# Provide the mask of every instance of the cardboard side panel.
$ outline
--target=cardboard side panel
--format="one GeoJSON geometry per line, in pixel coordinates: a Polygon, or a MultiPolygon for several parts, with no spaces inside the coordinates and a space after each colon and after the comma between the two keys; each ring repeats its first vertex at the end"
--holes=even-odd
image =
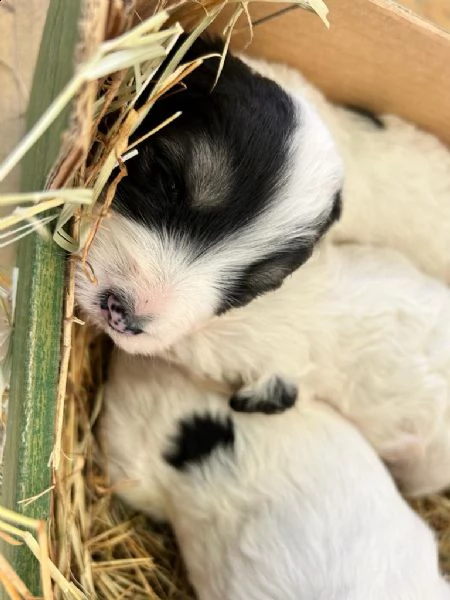
{"type": "MultiPolygon", "coordinates": [[[[257,23],[254,28],[254,40],[246,51],[250,54],[285,63],[299,69],[332,99],[339,102],[349,102],[369,108],[376,112],[391,112],[412,121],[450,143],[450,35],[391,2],[383,0],[327,0],[331,28],[327,29],[317,16],[300,9],[292,10],[272,19],[267,17],[288,5],[251,4],[252,19],[257,23]]],[[[234,36],[233,48],[241,50],[248,37],[248,32],[234,36]]],[[[239,26],[244,27],[245,21],[241,19],[239,26]]]]}

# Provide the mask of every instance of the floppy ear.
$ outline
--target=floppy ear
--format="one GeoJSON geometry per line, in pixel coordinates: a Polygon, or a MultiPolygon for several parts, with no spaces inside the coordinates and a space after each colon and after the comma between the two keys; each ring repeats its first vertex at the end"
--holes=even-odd
{"type": "Polygon", "coordinates": [[[301,245],[295,249],[288,249],[272,254],[267,258],[252,265],[248,268],[243,277],[244,283],[248,288],[249,295],[257,296],[280,287],[286,277],[291,274],[309,259],[313,253],[315,245],[329,229],[332,224],[339,220],[342,209],[341,190],[334,195],[333,202],[333,207],[331,212],[320,228],[319,233],[314,242],[307,245],[301,245]]]}
{"type": "Polygon", "coordinates": [[[287,276],[291,274],[309,259],[313,252],[314,244],[300,247],[294,251],[287,250],[278,252],[250,266],[244,275],[245,283],[254,297],[275,289],[279,288],[287,276]]]}
{"type": "Polygon", "coordinates": [[[314,244],[301,246],[295,250],[286,250],[275,253],[266,258],[251,265],[244,271],[236,282],[232,285],[231,289],[225,290],[223,294],[223,298],[217,314],[220,314],[231,308],[235,308],[243,306],[247,304],[257,297],[267,292],[275,290],[281,286],[284,280],[311,257],[314,248],[314,244]]]}

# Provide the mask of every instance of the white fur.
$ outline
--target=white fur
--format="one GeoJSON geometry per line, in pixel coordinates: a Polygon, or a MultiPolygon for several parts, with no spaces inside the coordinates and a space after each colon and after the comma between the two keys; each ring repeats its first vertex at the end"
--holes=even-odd
{"type": "Polygon", "coordinates": [[[241,57],[255,70],[279,83],[286,90],[309,100],[329,128],[344,159],[345,171],[345,181],[343,199],[343,217],[338,225],[331,232],[331,239],[338,242],[346,241],[368,243],[391,246],[401,251],[426,272],[450,284],[450,152],[438,139],[395,116],[385,114],[382,118],[387,128],[379,130],[365,119],[328,102],[320,91],[307,82],[300,73],[284,65],[268,63],[262,60],[241,57]]]}
{"type": "MultiPolygon", "coordinates": [[[[340,165],[329,135],[306,102],[302,103],[305,118],[292,145],[296,167],[284,189],[264,213],[251,220],[240,235],[229,239],[192,262],[193,250],[185,240],[161,236],[114,214],[97,235],[88,258],[100,283],[96,287],[78,274],[78,300],[94,322],[105,325],[96,300],[99,289],[112,286],[124,287],[136,300],[137,314],[155,316],[142,334],[130,337],[108,330],[114,341],[128,352],[154,354],[166,352],[166,356],[200,375],[255,386],[274,373],[295,379],[305,389],[335,405],[359,427],[383,458],[389,461],[396,476],[408,493],[415,494],[438,490],[450,484],[450,307],[448,289],[421,274],[397,253],[374,248],[330,247],[325,255],[300,268],[280,289],[216,319],[210,317],[219,300],[218,280],[280,248],[300,228],[307,240],[322,218],[340,175],[340,165]]],[[[379,131],[368,121],[327,103],[319,92],[307,84],[299,74],[283,66],[251,61],[254,67],[277,80],[294,94],[303,94],[314,104],[336,138],[345,159],[344,219],[331,238],[338,242],[346,239],[390,245],[404,252],[418,267],[441,279],[449,282],[450,196],[450,154],[437,140],[394,117],[384,117],[388,129],[379,131]]]]}
{"type": "Polygon", "coordinates": [[[279,416],[243,415],[228,411],[224,398],[202,392],[175,369],[157,360],[120,355],[115,360],[107,387],[101,431],[109,456],[109,471],[120,496],[139,509],[159,518],[168,519],[173,527],[192,582],[200,600],[440,600],[450,599],[450,589],[438,571],[436,542],[430,530],[402,499],[386,470],[368,444],[350,424],[325,405],[304,399],[293,409],[279,416]],[[216,449],[201,465],[196,464],[181,472],[168,465],[162,458],[177,431],[179,420],[197,414],[221,415],[232,419],[235,433],[234,449],[216,449]]]}
{"type": "Polygon", "coordinates": [[[450,485],[450,306],[450,292],[446,286],[421,273],[396,251],[353,245],[332,246],[328,245],[289,278],[280,289],[212,320],[201,329],[179,341],[165,355],[169,360],[183,365],[198,376],[253,386],[272,372],[300,382],[300,393],[307,391],[329,402],[355,423],[383,458],[395,464],[396,475],[407,493],[418,494],[434,491],[450,485]]]}

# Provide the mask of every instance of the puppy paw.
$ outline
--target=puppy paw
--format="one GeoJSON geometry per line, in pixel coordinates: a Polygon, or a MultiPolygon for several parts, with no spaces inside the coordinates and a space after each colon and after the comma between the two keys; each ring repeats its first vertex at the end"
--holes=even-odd
{"type": "Polygon", "coordinates": [[[276,375],[266,378],[243,388],[231,397],[229,402],[230,408],[237,412],[274,414],[281,413],[295,405],[298,395],[298,387],[291,382],[276,375]]]}

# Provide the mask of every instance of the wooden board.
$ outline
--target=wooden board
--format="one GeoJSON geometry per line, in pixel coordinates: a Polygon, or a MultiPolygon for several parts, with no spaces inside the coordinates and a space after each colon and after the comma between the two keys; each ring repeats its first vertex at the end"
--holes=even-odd
{"type": "MultiPolygon", "coordinates": [[[[395,3],[382,0],[328,0],[331,27],[328,31],[321,21],[314,15],[298,9],[261,23],[255,27],[254,41],[247,51],[251,54],[286,63],[299,69],[332,99],[339,102],[349,102],[367,107],[377,112],[392,112],[414,122],[450,143],[450,34],[420,19],[395,3]]],[[[257,21],[268,17],[274,10],[273,6],[253,4],[252,15],[257,21]]],[[[247,35],[237,35],[232,45],[240,50],[247,35]]]]}
{"type": "MultiPolygon", "coordinates": [[[[16,306],[16,321],[13,346],[13,363],[6,443],[2,504],[15,510],[19,510],[34,518],[47,519],[50,513],[52,473],[49,462],[54,436],[56,387],[58,379],[65,257],[60,248],[36,235],[30,235],[20,244],[18,257],[19,283],[16,306]],[[46,492],[27,506],[19,505],[20,501],[46,492]]],[[[28,128],[34,123],[68,81],[74,71],[74,50],[78,32],[77,25],[81,0],[51,0],[29,104],[27,123],[28,128]]],[[[21,185],[22,190],[43,189],[47,174],[58,153],[62,134],[68,121],[67,109],[29,153],[23,163],[21,185]]],[[[0,550],[5,552],[20,576],[35,595],[41,595],[39,579],[39,566],[30,552],[23,548],[15,548],[7,545],[0,550]]]]}

